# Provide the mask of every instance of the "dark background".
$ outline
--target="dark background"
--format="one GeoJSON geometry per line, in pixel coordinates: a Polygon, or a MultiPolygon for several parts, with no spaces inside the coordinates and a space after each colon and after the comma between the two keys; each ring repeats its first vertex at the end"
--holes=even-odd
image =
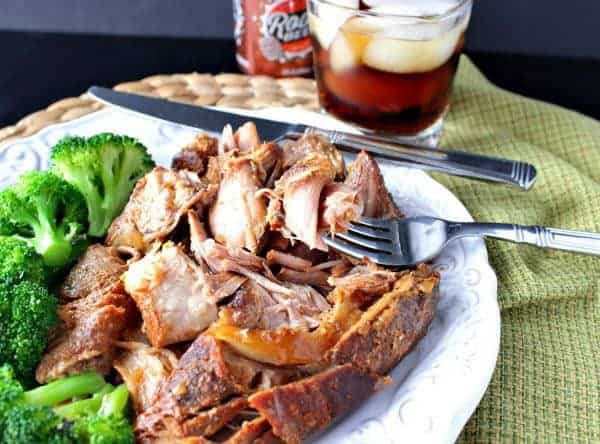
{"type": "MultiPolygon", "coordinates": [[[[93,84],[108,86],[158,73],[236,71],[232,38],[232,0],[0,0],[0,127],[12,124],[22,117],[59,99],[80,94],[93,84]]],[[[467,53],[488,78],[501,87],[532,97],[564,106],[600,119],[600,0],[475,0],[473,16],[467,38],[467,53]]]]}
{"type": "MultiPolygon", "coordinates": [[[[232,28],[231,0],[0,0],[0,29],[101,33],[127,35],[230,38],[232,28]]],[[[600,0],[475,0],[473,18],[468,38],[468,49],[474,51],[486,51],[525,54],[586,57],[600,59],[600,0]]]]}

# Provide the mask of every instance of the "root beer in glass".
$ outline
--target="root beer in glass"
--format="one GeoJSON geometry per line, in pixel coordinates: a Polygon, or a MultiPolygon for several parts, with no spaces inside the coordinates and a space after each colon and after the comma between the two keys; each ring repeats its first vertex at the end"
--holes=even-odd
{"type": "Polygon", "coordinates": [[[314,64],[321,105],[328,112],[342,120],[368,130],[395,136],[405,140],[435,145],[439,141],[444,117],[448,109],[452,83],[457,68],[472,7],[472,0],[309,0],[309,23],[314,52],[314,64]]]}

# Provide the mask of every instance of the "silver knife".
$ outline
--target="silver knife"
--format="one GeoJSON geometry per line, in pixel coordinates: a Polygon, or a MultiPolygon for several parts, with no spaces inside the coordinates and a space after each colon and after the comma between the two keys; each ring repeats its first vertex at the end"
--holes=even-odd
{"type": "MultiPolygon", "coordinates": [[[[291,123],[285,123],[262,118],[253,118],[262,139],[267,140],[297,139],[307,132],[319,133],[330,139],[340,150],[355,153],[365,150],[377,157],[396,162],[407,166],[436,171],[448,174],[508,184],[527,190],[531,188],[536,180],[537,172],[533,165],[523,162],[486,156],[459,151],[445,150],[396,142],[387,138],[368,135],[356,135],[291,123]]],[[[91,96],[104,103],[116,106],[128,111],[194,128],[220,133],[226,124],[230,124],[235,128],[248,121],[249,117],[215,109],[183,104],[146,96],[120,92],[105,88],[94,86],[87,91],[91,96]]]]}

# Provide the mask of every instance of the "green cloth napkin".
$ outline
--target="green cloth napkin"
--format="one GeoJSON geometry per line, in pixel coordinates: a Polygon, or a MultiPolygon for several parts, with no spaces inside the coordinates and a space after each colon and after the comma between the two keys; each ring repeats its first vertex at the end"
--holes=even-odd
{"type": "MultiPolygon", "coordinates": [[[[490,261],[498,276],[499,286],[498,296],[502,319],[501,349],[492,381],[481,403],[461,434],[458,442],[469,443],[506,442],[559,443],[600,442],[600,258],[540,249],[498,241],[487,241],[490,261]]],[[[526,161],[535,164],[538,170],[538,181],[531,191],[523,192],[508,186],[490,184],[437,174],[433,175],[458,196],[478,221],[507,222],[600,232],[600,123],[577,113],[508,92],[490,84],[467,57],[463,57],[456,80],[452,106],[446,122],[442,146],[526,161]]]]}

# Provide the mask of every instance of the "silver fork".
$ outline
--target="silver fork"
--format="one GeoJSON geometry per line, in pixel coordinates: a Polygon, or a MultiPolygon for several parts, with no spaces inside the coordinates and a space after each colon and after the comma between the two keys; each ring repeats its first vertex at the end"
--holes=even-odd
{"type": "Polygon", "coordinates": [[[432,217],[416,217],[403,219],[380,219],[364,218],[350,225],[348,232],[344,234],[324,235],[323,239],[328,246],[343,253],[356,258],[366,258],[380,265],[396,267],[408,267],[427,261],[437,256],[448,243],[456,239],[468,236],[489,237],[519,243],[529,244],[541,247],[600,256],[600,233],[583,232],[536,226],[524,226],[512,224],[490,223],[470,223],[454,222],[432,217]]]}

